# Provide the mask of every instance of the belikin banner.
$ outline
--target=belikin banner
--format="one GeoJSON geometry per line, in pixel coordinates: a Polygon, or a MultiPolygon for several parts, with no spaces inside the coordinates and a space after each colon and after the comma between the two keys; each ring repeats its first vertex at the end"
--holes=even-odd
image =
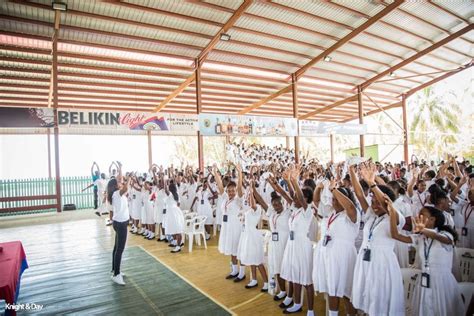
{"type": "MultiPolygon", "coordinates": [[[[198,115],[192,115],[142,112],[92,111],[58,110],[58,122],[59,128],[74,128],[126,130],[145,130],[177,132],[196,132],[198,129],[198,115]]],[[[53,109],[49,108],[42,109],[34,108],[4,108],[0,107],[0,128],[25,128],[54,127],[54,122],[53,109]]]]}

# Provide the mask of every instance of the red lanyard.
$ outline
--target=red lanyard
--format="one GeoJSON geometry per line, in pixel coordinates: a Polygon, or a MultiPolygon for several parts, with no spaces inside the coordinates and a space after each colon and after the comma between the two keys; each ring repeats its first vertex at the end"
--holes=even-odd
{"type": "Polygon", "coordinates": [[[294,219],[303,211],[302,210],[298,211],[296,214],[292,214],[291,217],[291,223],[293,223],[294,219]]]}
{"type": "Polygon", "coordinates": [[[420,193],[417,193],[418,198],[423,207],[425,204],[426,200],[425,198],[425,201],[422,201],[420,195],[420,193]]]}
{"type": "Polygon", "coordinates": [[[467,225],[467,223],[471,215],[471,214],[473,211],[472,206],[469,212],[468,214],[467,211],[468,207],[469,209],[470,204],[467,204],[463,214],[464,216],[464,227],[468,226],[467,225]]]}
{"type": "Polygon", "coordinates": [[[272,220],[273,224],[273,228],[276,229],[276,224],[278,219],[281,214],[282,213],[276,213],[276,214],[273,218],[272,220]]]}
{"type": "Polygon", "coordinates": [[[227,213],[228,205],[233,201],[235,200],[233,199],[229,200],[225,203],[225,210],[224,214],[226,214],[227,213]]]}
{"type": "Polygon", "coordinates": [[[341,213],[333,213],[329,219],[328,222],[327,226],[327,230],[329,230],[330,226],[340,214],[341,213]]]}

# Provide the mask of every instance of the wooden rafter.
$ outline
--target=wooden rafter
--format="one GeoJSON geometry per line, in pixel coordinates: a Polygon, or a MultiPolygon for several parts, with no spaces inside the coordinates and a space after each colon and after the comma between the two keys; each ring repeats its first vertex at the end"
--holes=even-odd
{"type": "Polygon", "coordinates": [[[353,101],[357,100],[357,94],[352,96],[351,96],[342,100],[340,100],[336,102],[324,107],[308,113],[303,115],[299,116],[299,119],[306,119],[316,115],[332,109],[340,105],[353,101]]]}
{"type": "MultiPolygon", "coordinates": [[[[305,65],[297,70],[295,73],[296,79],[298,79],[307,71],[326,56],[335,51],[343,45],[368,28],[402,4],[404,0],[396,0],[389,6],[388,6],[347,35],[343,38],[339,40],[333,45],[314,58],[305,65]]],[[[291,84],[290,84],[269,96],[249,106],[244,110],[238,113],[244,114],[249,112],[259,107],[283,94],[289,92],[291,89],[291,84]]]]}
{"type": "MultiPolygon", "coordinates": [[[[206,46],[201,52],[197,58],[195,62],[195,67],[199,68],[202,63],[208,55],[211,50],[216,46],[220,39],[221,34],[227,32],[235,23],[247,8],[252,4],[252,0],[245,0],[224,25],[220,30],[206,46]]],[[[196,78],[196,72],[193,72],[180,86],[163,101],[155,108],[154,112],[157,112],[161,110],[178,95],[192,83],[196,78]]]]}

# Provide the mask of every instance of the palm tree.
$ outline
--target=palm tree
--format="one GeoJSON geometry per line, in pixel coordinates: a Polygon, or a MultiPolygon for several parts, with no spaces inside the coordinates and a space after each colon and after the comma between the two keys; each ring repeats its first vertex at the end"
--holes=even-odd
{"type": "Polygon", "coordinates": [[[449,145],[457,142],[455,134],[459,133],[459,118],[461,111],[460,107],[455,100],[458,99],[454,92],[450,92],[444,95],[437,94],[434,88],[431,86],[422,90],[416,94],[409,107],[410,112],[409,117],[413,118],[411,124],[410,133],[411,141],[419,151],[419,155],[426,158],[439,157],[446,152],[449,145]]]}

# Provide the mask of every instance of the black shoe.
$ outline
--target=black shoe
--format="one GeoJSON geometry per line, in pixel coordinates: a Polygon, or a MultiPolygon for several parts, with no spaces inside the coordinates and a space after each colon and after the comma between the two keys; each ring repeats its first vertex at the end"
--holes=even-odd
{"type": "Polygon", "coordinates": [[[250,289],[258,286],[258,283],[252,286],[246,285],[245,286],[246,289],[250,289]]]}
{"type": "Polygon", "coordinates": [[[96,215],[100,217],[101,217],[101,215],[98,211],[94,213],[96,214],[96,215]]]}
{"type": "Polygon", "coordinates": [[[242,278],[240,278],[237,276],[234,280],[235,283],[237,283],[242,281],[246,278],[245,274],[242,278]]]}
{"type": "Polygon", "coordinates": [[[291,312],[288,311],[288,309],[286,309],[282,312],[285,314],[290,314],[297,313],[302,311],[302,307],[301,306],[298,310],[291,312]]]}
{"type": "Polygon", "coordinates": [[[183,247],[184,245],[184,243],[182,243],[181,242],[180,247],[183,247]]]}
{"type": "Polygon", "coordinates": [[[279,304],[279,307],[285,309],[289,307],[291,307],[289,306],[293,303],[291,303],[287,305],[283,303],[285,302],[283,302],[279,304]]]}
{"type": "Polygon", "coordinates": [[[286,298],[286,294],[284,297],[280,298],[276,295],[273,297],[274,301],[279,301],[285,298],[286,298]]]}
{"type": "Polygon", "coordinates": [[[268,287],[267,289],[263,289],[263,287],[260,291],[265,293],[268,292],[268,287]]]}
{"type": "Polygon", "coordinates": [[[168,247],[177,247],[175,245],[169,244],[168,247]]]}
{"type": "Polygon", "coordinates": [[[108,215],[110,213],[108,212],[103,212],[102,215],[108,215]]]}
{"type": "Polygon", "coordinates": [[[231,274],[227,275],[226,278],[227,279],[233,279],[237,277],[238,275],[238,273],[234,274],[236,275],[231,274]]]}

